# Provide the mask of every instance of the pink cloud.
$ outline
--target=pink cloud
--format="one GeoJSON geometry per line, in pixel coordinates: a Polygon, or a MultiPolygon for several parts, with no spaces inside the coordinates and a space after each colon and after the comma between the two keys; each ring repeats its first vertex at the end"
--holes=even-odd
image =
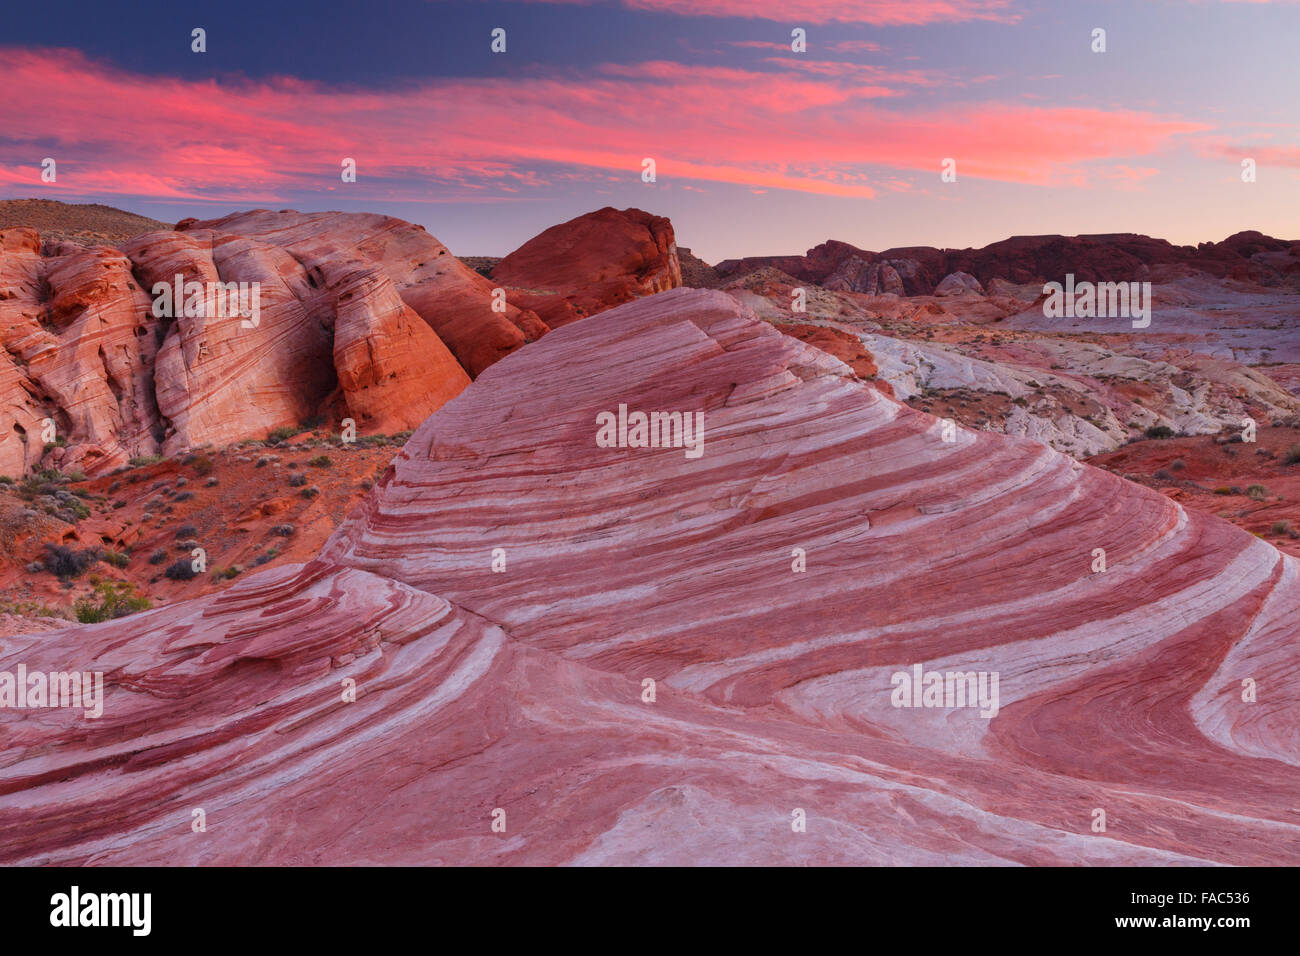
{"type": "MultiPolygon", "coordinates": [[[[822,24],[830,22],[863,23],[894,26],[978,20],[1019,21],[1020,15],[1012,10],[1012,0],[790,0],[765,10],[751,0],[621,0],[621,5],[633,9],[670,13],[675,15],[757,19],[785,22],[822,24]]],[[[533,2],[586,3],[590,0],[534,0],[533,2]]]]}
{"type": "Polygon", "coordinates": [[[832,52],[847,53],[865,53],[880,52],[882,48],[879,44],[870,41],[854,40],[841,40],[826,44],[826,48],[832,52]]]}
{"type": "Polygon", "coordinates": [[[1238,164],[1244,158],[1253,158],[1258,166],[1269,166],[1300,169],[1300,146],[1266,146],[1260,145],[1248,146],[1219,142],[1211,145],[1206,151],[1208,155],[1227,158],[1238,164]]]}
{"type": "Polygon", "coordinates": [[[89,60],[75,51],[0,51],[0,81],[11,93],[0,141],[0,185],[27,195],[40,186],[38,162],[48,154],[59,161],[59,192],[274,204],[294,193],[337,188],[341,159],[356,158],[359,182],[337,192],[361,199],[440,201],[452,194],[477,199],[513,197],[555,182],[639,177],[643,157],[654,157],[660,181],[689,180],[851,197],[870,197],[891,178],[877,167],[937,175],[941,158],[956,158],[960,175],[1042,185],[1072,182],[1079,164],[1149,155],[1170,148],[1179,136],[1204,130],[1200,124],[1141,111],[986,103],[906,112],[882,108],[924,77],[869,68],[826,73],[801,65],[772,72],[660,62],[601,65],[578,73],[436,80],[387,91],[341,89],[291,78],[264,81],[195,81],[130,74],[89,60]]]}

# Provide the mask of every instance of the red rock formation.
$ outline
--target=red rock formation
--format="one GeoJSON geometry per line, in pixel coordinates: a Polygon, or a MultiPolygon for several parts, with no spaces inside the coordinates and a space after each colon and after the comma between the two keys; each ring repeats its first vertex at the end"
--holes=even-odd
{"type": "Polygon", "coordinates": [[[864,380],[872,380],[875,387],[892,396],[892,390],[886,381],[876,379],[879,369],[873,357],[857,337],[843,330],[826,326],[794,323],[776,326],[784,333],[809,344],[842,361],[864,380]]]}
{"type": "Polygon", "coordinates": [[[682,286],[682,278],[671,221],[636,209],[617,210],[607,207],[547,229],[504,258],[492,271],[492,280],[508,289],[508,300],[535,311],[552,328],[644,296],[682,286]]]}
{"type": "Polygon", "coordinates": [[[0,859],[12,863],[761,863],[1296,864],[1300,859],[1300,742],[1294,733],[1300,565],[1250,534],[1028,441],[960,429],[948,443],[936,419],[904,407],[855,379],[842,363],[757,321],[722,293],[683,290],[649,298],[563,329],[495,365],[417,431],[371,495],[312,563],[259,574],[219,595],[79,631],[0,639],[0,668],[104,670],[108,695],[98,721],[64,709],[0,711],[0,859]],[[704,450],[598,447],[597,416],[619,408],[704,413],[704,450]],[[1000,709],[892,707],[893,674],[926,671],[999,673],[1000,709]],[[1243,679],[1258,681],[1261,704],[1242,703],[1243,679]],[[208,833],[192,831],[192,810],[204,810],[208,833]],[[1106,810],[1107,831],[1093,833],[1094,809],[1106,810]],[[806,813],[806,832],[792,832],[793,811],[806,813]],[[1094,548],[1106,549],[1107,570],[1095,571],[1094,548]]]}
{"type": "Polygon", "coordinates": [[[433,330],[399,295],[388,277],[368,268],[353,272],[337,286],[338,303],[333,346],[333,362],[348,411],[363,432],[390,433],[405,430],[413,419],[423,420],[462,391],[471,380],[433,330]]]}
{"type": "Polygon", "coordinates": [[[176,228],[203,229],[259,238],[284,248],[316,269],[344,257],[369,263],[387,274],[404,301],[429,324],[472,377],[508,353],[545,334],[547,327],[535,315],[508,302],[504,313],[492,311],[492,283],[463,264],[421,226],[383,215],[330,213],[302,214],[291,211],[254,210],[207,222],[181,223],[176,228]]]}
{"type": "Polygon", "coordinates": [[[411,429],[469,384],[470,376],[547,330],[535,314],[510,306],[504,314],[492,310],[492,283],[461,264],[420,227],[383,216],[257,210],[207,222],[183,220],[175,231],[140,234],[116,249],[67,243],[42,243],[33,229],[0,231],[0,474],[20,474],[42,461],[94,472],[124,464],[130,457],[167,454],[206,444],[223,445],[328,413],[354,418],[363,433],[411,429]],[[173,285],[178,274],[186,282],[259,285],[257,318],[236,316],[209,298],[202,309],[186,310],[184,300],[153,314],[155,284],[173,285]],[[49,422],[61,447],[45,452],[49,422]]]}
{"type": "Polygon", "coordinates": [[[136,283],[130,259],[107,247],[73,248],[73,254],[43,258],[38,235],[31,229],[10,229],[0,234],[0,402],[6,414],[0,433],[0,473],[16,475],[40,462],[46,440],[45,422],[53,423],[55,438],[77,443],[75,459],[89,467],[156,450],[159,421],[151,375],[157,348],[149,298],[136,283]]]}

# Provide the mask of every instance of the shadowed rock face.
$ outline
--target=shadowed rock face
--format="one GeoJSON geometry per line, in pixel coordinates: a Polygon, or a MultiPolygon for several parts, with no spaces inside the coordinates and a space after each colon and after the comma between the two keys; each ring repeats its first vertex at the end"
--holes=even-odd
{"type": "Polygon", "coordinates": [[[938,422],[858,381],[841,362],[758,321],[723,293],[678,289],[560,329],[492,367],[418,429],[378,486],[312,562],[255,575],[219,595],[72,632],[0,638],[0,668],[104,670],[108,694],[98,721],[67,710],[0,711],[0,860],[29,863],[1296,863],[1300,858],[1300,740],[1294,732],[1298,563],[1253,536],[1029,441],[961,429],[947,443],[938,422]],[[997,672],[1000,710],[892,707],[891,676],[921,663],[927,672],[997,672]],[[704,412],[704,449],[597,447],[597,415],[618,409],[704,412]],[[1241,702],[1242,679],[1258,681],[1260,704],[1241,702]],[[191,832],[194,808],[205,810],[208,833],[191,832]],[[807,832],[791,832],[794,809],[807,813],[807,832]],[[1095,808],[1106,810],[1107,832],[1092,833],[1095,808]],[[506,833],[490,831],[495,809],[506,811],[506,833]],[[356,681],[356,702],[341,701],[344,679],[356,681]],[[1094,573],[1094,548],[1105,548],[1107,570],[1094,573]],[[657,681],[655,702],[644,702],[643,680],[657,681]]]}
{"type": "Polygon", "coordinates": [[[50,419],[67,447],[53,451],[48,462],[93,472],[123,464],[130,458],[246,439],[318,416],[352,417],[363,434],[411,429],[469,384],[471,376],[547,330],[535,315],[511,306],[503,313],[492,311],[492,284],[459,262],[420,226],[377,215],[255,211],[206,222],[182,221],[176,231],[141,234],[117,248],[41,242],[34,229],[0,231],[0,408],[8,425],[0,432],[0,473],[18,474],[40,462],[44,453],[43,422],[50,419]],[[192,316],[176,303],[173,314],[153,315],[155,283],[172,284],[179,273],[185,282],[259,284],[260,315],[255,327],[217,307],[192,316]]]}
{"type": "Polygon", "coordinates": [[[607,207],[547,229],[502,260],[492,270],[493,281],[509,289],[508,299],[536,312],[552,328],[638,298],[682,286],[682,274],[671,221],[636,209],[619,210],[607,207]]]}

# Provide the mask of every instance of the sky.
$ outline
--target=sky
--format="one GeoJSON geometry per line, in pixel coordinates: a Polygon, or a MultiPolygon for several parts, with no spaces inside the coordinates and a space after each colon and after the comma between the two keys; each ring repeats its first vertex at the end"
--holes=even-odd
{"type": "Polygon", "coordinates": [[[1016,234],[1139,232],[1187,245],[1250,229],[1300,240],[1300,2],[1281,0],[529,0],[507,3],[434,0],[180,3],[176,1],[78,2],[9,5],[0,47],[0,197],[102,202],[168,222],[258,207],[379,212],[422,224],[458,255],[503,255],[549,226],[602,206],[637,207],[672,218],[679,244],[710,262],[749,255],[797,254],[831,237],[873,250],[909,245],[977,247],[1016,234]],[[343,182],[343,160],[355,160],[356,182],[343,182]],[[46,157],[55,159],[55,182],[41,180],[46,157]],[[497,28],[505,30],[505,53],[491,50],[497,28]],[[806,36],[806,51],[791,49],[796,28],[806,36]],[[1242,181],[1245,159],[1254,160],[1254,182],[1242,181]],[[195,28],[204,30],[205,52],[193,50],[195,28]],[[1094,52],[1096,29],[1105,30],[1105,52],[1094,52]],[[654,159],[654,182],[643,179],[645,159],[654,159]]]}

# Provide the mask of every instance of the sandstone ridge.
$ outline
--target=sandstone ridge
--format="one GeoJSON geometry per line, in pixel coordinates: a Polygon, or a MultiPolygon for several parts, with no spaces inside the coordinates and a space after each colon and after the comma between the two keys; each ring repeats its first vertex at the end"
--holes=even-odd
{"type": "Polygon", "coordinates": [[[841,362],[761,322],[723,293],[676,289],[559,329],[490,367],[417,430],[374,490],[313,561],[251,576],[221,594],[78,630],[0,639],[0,667],[104,670],[108,696],[97,722],[65,710],[5,711],[0,781],[0,856],[8,863],[451,863],[1295,864],[1300,858],[1300,747],[1294,728],[1298,564],[1251,535],[1030,441],[961,429],[947,442],[938,421],[865,385],[841,362]],[[927,670],[999,672],[999,713],[891,707],[891,675],[921,663],[927,670]],[[704,413],[704,452],[596,446],[595,416],[618,407],[704,413]],[[1244,677],[1267,689],[1268,706],[1241,702],[1244,677]],[[1106,809],[1108,831],[1092,833],[1093,808],[1106,809]],[[192,809],[204,808],[208,833],[191,831],[192,809]],[[791,832],[794,810],[807,814],[807,832],[791,832]],[[1096,572],[1093,548],[1106,549],[1107,571],[1096,572]],[[506,833],[490,829],[496,810],[505,812],[506,833]]]}

